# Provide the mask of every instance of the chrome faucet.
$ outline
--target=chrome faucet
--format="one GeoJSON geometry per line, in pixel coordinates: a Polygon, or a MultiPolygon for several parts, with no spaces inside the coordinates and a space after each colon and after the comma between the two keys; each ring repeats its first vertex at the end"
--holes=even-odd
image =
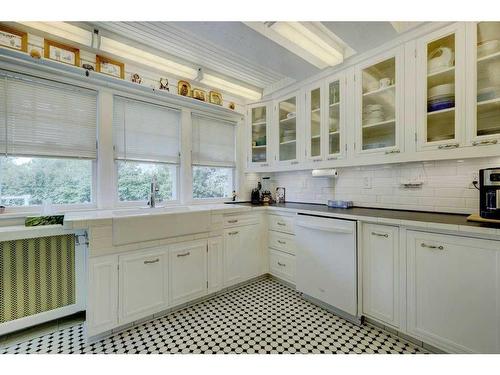
{"type": "Polygon", "coordinates": [[[156,206],[157,193],[159,192],[159,189],[156,175],[153,175],[150,185],[150,193],[148,203],[147,203],[150,208],[155,208],[156,206]]]}

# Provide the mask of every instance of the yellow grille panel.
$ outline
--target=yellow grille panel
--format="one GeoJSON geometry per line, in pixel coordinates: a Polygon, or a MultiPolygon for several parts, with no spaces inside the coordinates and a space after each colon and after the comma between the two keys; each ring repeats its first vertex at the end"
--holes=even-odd
{"type": "Polygon", "coordinates": [[[75,239],[73,234],[0,242],[0,324],[9,321],[70,305],[76,303],[75,272],[75,239]]]}

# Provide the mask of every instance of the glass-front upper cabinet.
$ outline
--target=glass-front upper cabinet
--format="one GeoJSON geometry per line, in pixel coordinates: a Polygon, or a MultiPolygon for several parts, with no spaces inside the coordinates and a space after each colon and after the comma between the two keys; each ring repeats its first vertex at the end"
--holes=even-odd
{"type": "Polygon", "coordinates": [[[325,139],[326,141],[326,150],[328,159],[334,159],[338,157],[343,153],[344,131],[343,121],[344,113],[343,100],[344,92],[344,85],[345,79],[338,78],[327,83],[327,126],[325,139]]]}
{"type": "Polygon", "coordinates": [[[401,63],[403,57],[402,48],[397,48],[358,67],[356,73],[357,103],[357,123],[356,150],[357,154],[370,153],[398,154],[401,150],[403,132],[401,128],[402,123],[403,103],[401,95],[403,90],[403,75],[401,63]]]}
{"type": "Polygon", "coordinates": [[[249,166],[254,168],[263,167],[268,167],[270,164],[270,158],[269,141],[270,128],[269,124],[271,116],[270,117],[269,105],[265,103],[250,105],[249,108],[248,116],[249,122],[249,137],[250,141],[249,156],[249,166]]]}
{"type": "Polygon", "coordinates": [[[307,141],[306,148],[306,157],[313,160],[321,160],[323,155],[322,147],[323,119],[322,112],[324,109],[323,101],[324,102],[321,84],[316,85],[318,86],[312,86],[313,88],[306,91],[306,137],[307,141]]]}
{"type": "Polygon", "coordinates": [[[476,80],[468,80],[474,85],[467,90],[467,94],[474,95],[466,102],[471,103],[476,103],[475,108],[470,112],[471,116],[467,121],[469,133],[468,139],[473,146],[477,146],[497,144],[500,138],[500,22],[481,22],[469,25],[474,29],[468,34],[472,35],[472,44],[476,47],[476,51],[471,62],[471,66],[475,67],[476,75],[476,80]]]}
{"type": "Polygon", "coordinates": [[[282,100],[278,100],[276,105],[277,121],[277,151],[276,158],[277,162],[284,164],[298,164],[300,143],[299,129],[299,123],[298,119],[300,115],[298,112],[299,104],[299,99],[298,95],[292,96],[282,100]]]}
{"type": "Polygon", "coordinates": [[[463,140],[463,100],[465,76],[465,26],[461,23],[455,24],[419,39],[417,43],[417,103],[416,107],[417,119],[417,146],[418,150],[439,149],[447,149],[460,147],[463,140]]]}

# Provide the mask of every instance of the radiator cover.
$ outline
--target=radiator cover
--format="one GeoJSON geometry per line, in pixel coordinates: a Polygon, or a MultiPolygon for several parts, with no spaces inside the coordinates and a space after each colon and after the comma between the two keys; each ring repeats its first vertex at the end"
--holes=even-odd
{"type": "Polygon", "coordinates": [[[0,323],[3,323],[70,305],[76,304],[75,257],[75,234],[60,235],[0,242],[0,323]]]}

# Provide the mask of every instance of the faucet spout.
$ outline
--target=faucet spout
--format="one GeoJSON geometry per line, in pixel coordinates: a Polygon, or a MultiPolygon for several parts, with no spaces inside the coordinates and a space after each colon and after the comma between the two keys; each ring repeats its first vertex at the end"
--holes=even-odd
{"type": "Polygon", "coordinates": [[[150,185],[150,193],[148,202],[148,206],[151,208],[155,208],[156,206],[157,193],[159,192],[159,189],[156,175],[153,175],[152,178],[150,185]]]}

